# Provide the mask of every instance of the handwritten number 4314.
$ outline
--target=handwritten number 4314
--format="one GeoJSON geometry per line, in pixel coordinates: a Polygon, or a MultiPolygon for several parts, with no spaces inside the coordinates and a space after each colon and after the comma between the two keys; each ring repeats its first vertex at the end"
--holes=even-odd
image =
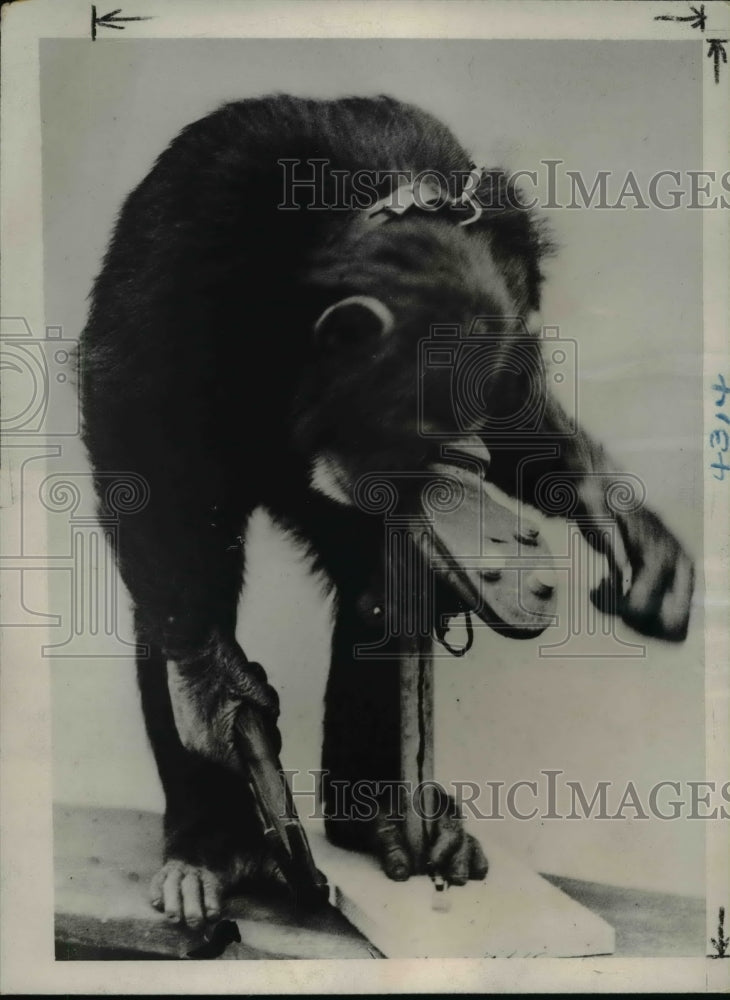
{"type": "MultiPolygon", "coordinates": [[[[710,448],[718,448],[717,455],[718,461],[710,464],[710,468],[717,471],[713,472],[713,477],[720,481],[725,481],[725,472],[730,472],[730,465],[726,464],[725,456],[730,448],[730,435],[725,428],[719,428],[711,431],[709,436],[710,448]]],[[[721,373],[718,377],[718,383],[711,386],[712,392],[719,392],[720,396],[715,401],[715,406],[721,409],[715,413],[715,417],[726,425],[730,425],[730,417],[725,410],[727,396],[730,392],[730,388],[726,383],[724,376],[721,373]]]]}

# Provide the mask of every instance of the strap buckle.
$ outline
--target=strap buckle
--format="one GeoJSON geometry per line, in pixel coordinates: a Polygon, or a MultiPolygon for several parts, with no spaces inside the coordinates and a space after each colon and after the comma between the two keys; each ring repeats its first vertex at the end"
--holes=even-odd
{"type": "Polygon", "coordinates": [[[471,209],[471,216],[459,221],[458,226],[472,225],[480,219],[483,210],[481,205],[474,195],[482,176],[481,171],[475,168],[471,172],[465,185],[465,189],[457,199],[452,198],[439,187],[429,182],[419,183],[418,197],[416,197],[414,183],[400,184],[397,189],[379,200],[363,211],[367,220],[379,224],[404,215],[413,208],[429,212],[452,209],[471,209]],[[433,204],[438,207],[430,208],[433,204]]]}
{"type": "Polygon", "coordinates": [[[473,168],[466,182],[465,189],[458,200],[459,206],[471,208],[473,214],[468,218],[460,221],[458,225],[463,227],[474,224],[481,218],[483,211],[482,205],[474,196],[470,186],[476,191],[482,179],[482,172],[477,168],[473,168]]]}
{"type": "Polygon", "coordinates": [[[467,609],[461,612],[464,616],[467,635],[466,643],[462,647],[454,646],[447,641],[445,637],[448,630],[448,626],[438,625],[434,625],[434,634],[437,641],[452,655],[457,658],[462,657],[473,647],[474,632],[471,614],[467,609]]]}

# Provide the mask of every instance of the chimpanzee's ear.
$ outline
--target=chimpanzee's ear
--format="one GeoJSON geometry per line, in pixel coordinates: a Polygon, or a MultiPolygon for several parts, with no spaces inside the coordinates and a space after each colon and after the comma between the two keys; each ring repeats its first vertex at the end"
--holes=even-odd
{"type": "Polygon", "coordinates": [[[336,303],[326,309],[315,323],[314,330],[316,340],[321,346],[335,349],[358,345],[370,341],[374,341],[388,335],[394,327],[394,318],[389,308],[378,299],[370,296],[351,296],[336,303]]]}

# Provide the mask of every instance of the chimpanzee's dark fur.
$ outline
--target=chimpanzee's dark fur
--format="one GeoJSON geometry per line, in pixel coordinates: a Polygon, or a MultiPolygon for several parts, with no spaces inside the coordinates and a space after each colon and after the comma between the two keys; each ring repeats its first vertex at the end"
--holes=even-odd
{"type": "MultiPolygon", "coordinates": [[[[231,103],[183,130],[125,202],[94,290],[82,350],[85,439],[96,473],[137,472],[150,483],[148,506],[121,519],[117,560],[135,607],[139,637],[153,652],[138,668],[146,721],[167,798],[166,857],[223,873],[235,851],[258,843],[249,803],[234,773],[185,749],[175,730],[165,676],[165,658],[182,661],[210,678],[225,660],[246,664],[233,635],[244,560],[242,537],[250,513],[261,504],[309,545],[317,565],[331,577],[339,599],[327,696],[323,766],[339,779],[392,779],[398,776],[398,680],[391,662],[353,661],[352,646],[371,629],[356,613],[356,601],[378,567],[381,531],[378,521],[317,494],[309,487],[312,458],[325,452],[337,454],[354,475],[370,469],[423,467],[431,446],[415,432],[418,342],[435,322],[469,324],[474,315],[527,315],[539,305],[543,240],[532,216],[496,198],[477,224],[461,228],[442,214],[412,213],[378,228],[366,226],[360,211],[283,211],[282,158],[307,160],[326,157],[336,169],[469,171],[473,163],[448,129],[428,114],[388,98],[314,101],[275,97],[231,103]],[[381,342],[318,343],[312,327],[325,308],[352,294],[373,296],[390,306],[397,328],[381,342]]],[[[582,435],[562,447],[555,468],[596,470],[601,453],[582,435]]],[[[515,456],[503,450],[493,454],[492,479],[514,493],[515,456]]],[[[678,547],[656,519],[650,525],[663,568],[677,558],[678,547]]],[[[330,826],[341,843],[368,844],[363,826],[330,826]]],[[[634,612],[634,622],[651,632],[657,601],[634,612]]],[[[480,201],[506,184],[503,175],[486,174],[480,201]]],[[[433,420],[438,424],[445,386],[433,385],[433,420]]],[[[251,677],[251,697],[266,702],[263,683],[251,677]]],[[[541,430],[548,435],[560,428],[556,409],[541,430]]],[[[519,393],[521,386],[504,384],[503,396],[519,393]]],[[[523,499],[535,502],[528,481],[523,499]]]]}

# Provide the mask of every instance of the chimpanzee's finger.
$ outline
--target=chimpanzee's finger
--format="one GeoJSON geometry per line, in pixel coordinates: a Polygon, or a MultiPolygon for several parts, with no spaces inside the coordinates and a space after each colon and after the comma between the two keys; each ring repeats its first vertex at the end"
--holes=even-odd
{"type": "Polygon", "coordinates": [[[376,824],[373,836],[373,844],[375,852],[379,859],[384,872],[388,877],[396,881],[405,881],[410,877],[412,870],[410,855],[405,843],[404,837],[399,825],[391,821],[379,819],[376,824]]]}
{"type": "Polygon", "coordinates": [[[256,661],[247,661],[245,669],[257,684],[261,686],[264,697],[275,709],[278,716],[279,704],[279,697],[277,692],[268,682],[268,676],[262,664],[256,661]]]}
{"type": "Polygon", "coordinates": [[[694,567],[690,559],[682,552],[676,565],[672,585],[665,594],[660,608],[660,621],[663,628],[663,638],[675,641],[681,641],[686,638],[690,613],[691,602],[694,586],[694,567]]]}
{"type": "Polygon", "coordinates": [[[469,874],[469,878],[475,880],[483,880],[487,875],[489,868],[488,860],[478,840],[469,834],[470,851],[469,874]]]}
{"type": "Polygon", "coordinates": [[[162,890],[163,909],[168,920],[172,923],[181,923],[183,914],[181,889],[182,873],[181,868],[179,866],[168,869],[164,880],[162,890]]]}
{"type": "Polygon", "coordinates": [[[429,859],[435,871],[441,872],[445,870],[448,861],[461,844],[464,838],[463,820],[451,817],[445,816],[439,819],[436,828],[436,838],[429,852],[429,859]]]}
{"type": "Polygon", "coordinates": [[[204,922],[203,897],[203,891],[200,874],[197,870],[190,870],[183,875],[180,885],[180,893],[182,901],[182,910],[185,923],[192,929],[196,928],[204,922]]]}
{"type": "Polygon", "coordinates": [[[605,614],[614,615],[620,613],[622,600],[622,597],[617,578],[614,575],[603,578],[600,582],[590,593],[590,597],[591,601],[598,610],[605,614]]]}
{"type": "Polygon", "coordinates": [[[465,834],[458,843],[445,864],[438,865],[437,869],[447,880],[451,884],[457,886],[465,885],[469,878],[471,853],[471,845],[468,838],[465,834]]]}
{"type": "Polygon", "coordinates": [[[276,721],[280,712],[279,697],[275,689],[267,683],[259,680],[254,674],[246,672],[237,681],[235,695],[242,700],[246,700],[254,704],[276,721]]]}
{"type": "Polygon", "coordinates": [[[268,683],[268,678],[264,668],[260,662],[249,660],[246,663],[246,670],[258,681],[263,684],[268,683]]]}
{"type": "Polygon", "coordinates": [[[165,868],[163,867],[155,873],[151,881],[149,894],[151,906],[158,910],[163,910],[163,887],[165,876],[165,868]]]}
{"type": "Polygon", "coordinates": [[[220,879],[212,872],[205,868],[201,872],[201,880],[203,896],[203,902],[207,921],[213,921],[218,919],[220,915],[222,902],[222,885],[220,879]]]}
{"type": "Polygon", "coordinates": [[[660,621],[660,611],[665,593],[671,586],[674,574],[673,568],[669,565],[649,562],[637,574],[630,590],[621,607],[621,618],[640,633],[652,637],[663,637],[663,628],[660,621]]]}
{"type": "Polygon", "coordinates": [[[287,885],[287,881],[278,864],[273,858],[266,856],[261,865],[261,875],[264,880],[273,882],[285,886],[287,885]]]}

